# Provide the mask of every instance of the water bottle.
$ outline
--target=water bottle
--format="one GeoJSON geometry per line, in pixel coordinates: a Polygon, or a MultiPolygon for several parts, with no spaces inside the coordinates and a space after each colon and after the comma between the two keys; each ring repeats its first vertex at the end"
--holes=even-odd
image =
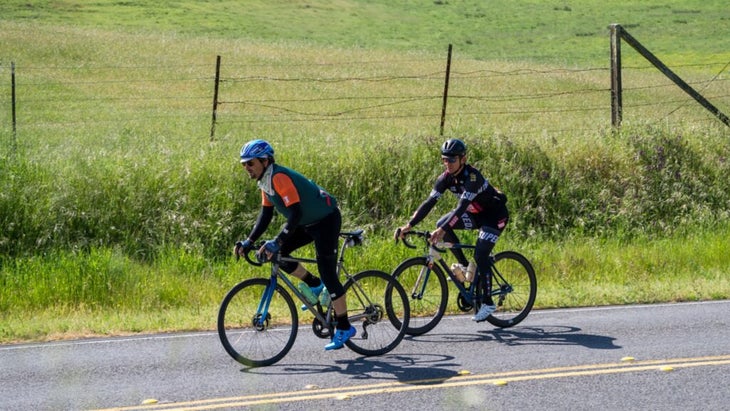
{"type": "Polygon", "coordinates": [[[475,276],[476,268],[476,264],[472,261],[471,263],[470,261],[466,270],[466,281],[471,282],[474,280],[475,276]]]}
{"type": "Polygon", "coordinates": [[[465,281],[464,269],[463,265],[457,263],[453,263],[451,266],[451,270],[454,274],[457,280],[462,283],[465,281]]]}
{"type": "Polygon", "coordinates": [[[320,295],[320,303],[322,307],[326,309],[330,303],[331,299],[330,293],[328,291],[326,286],[325,286],[322,291],[320,295]]]}

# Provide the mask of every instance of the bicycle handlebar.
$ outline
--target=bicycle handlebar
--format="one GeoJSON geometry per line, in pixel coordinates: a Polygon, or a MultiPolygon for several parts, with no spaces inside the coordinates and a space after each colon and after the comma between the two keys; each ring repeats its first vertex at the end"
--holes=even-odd
{"type": "Polygon", "coordinates": [[[395,233],[395,239],[396,245],[399,239],[401,239],[405,246],[414,249],[418,247],[407,240],[407,236],[416,236],[422,238],[427,246],[432,248],[439,252],[444,252],[448,249],[474,249],[476,246],[469,244],[445,242],[440,242],[436,244],[431,244],[430,241],[431,233],[427,231],[409,231],[404,233],[398,228],[395,233]],[[402,234],[403,238],[401,238],[402,234]]]}
{"type": "MultiPolygon", "coordinates": [[[[295,262],[316,263],[317,261],[313,259],[300,258],[288,256],[281,256],[278,252],[273,255],[272,258],[262,262],[257,256],[255,260],[250,257],[250,253],[253,252],[257,253],[266,242],[260,242],[256,244],[243,255],[244,259],[251,265],[259,267],[268,262],[279,262],[286,261],[295,262]]],[[[351,232],[340,232],[339,236],[345,240],[344,248],[361,245],[364,240],[364,230],[358,229],[351,232]]],[[[236,254],[236,259],[237,261],[240,257],[237,252],[236,254]]]]}
{"type": "Polygon", "coordinates": [[[425,231],[410,231],[403,233],[401,231],[399,227],[395,233],[395,240],[397,245],[397,243],[400,238],[405,246],[409,248],[416,249],[417,247],[416,245],[408,241],[408,236],[416,236],[422,238],[427,246],[431,247],[440,252],[445,252],[447,248],[452,248],[448,246],[449,243],[438,243],[440,244],[447,245],[445,248],[441,248],[436,245],[430,243],[431,232],[425,231]],[[401,238],[401,233],[403,237],[401,238]]]}
{"type": "MultiPolygon", "coordinates": [[[[250,254],[252,251],[257,252],[261,247],[264,243],[263,242],[258,244],[254,245],[254,247],[250,249],[243,255],[245,260],[251,265],[259,267],[263,265],[263,262],[258,261],[257,257],[255,262],[252,258],[251,260],[250,254]]],[[[237,261],[240,258],[237,253],[236,256],[237,261]]]]}
{"type": "Polygon", "coordinates": [[[425,231],[410,231],[403,233],[399,227],[396,231],[394,236],[396,245],[400,239],[406,247],[414,249],[418,247],[407,240],[409,236],[415,235],[423,238],[427,241],[430,237],[430,233],[425,231]]]}

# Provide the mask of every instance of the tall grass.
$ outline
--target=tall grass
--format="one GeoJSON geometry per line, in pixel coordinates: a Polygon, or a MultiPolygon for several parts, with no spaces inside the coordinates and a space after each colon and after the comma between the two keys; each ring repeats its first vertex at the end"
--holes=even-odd
{"type": "MultiPolygon", "coordinates": [[[[20,132],[13,148],[8,111],[0,116],[0,341],[43,339],[95,334],[213,328],[217,305],[227,289],[240,279],[262,273],[230,258],[231,245],[249,231],[259,207],[260,195],[237,162],[238,149],[249,139],[263,137],[275,144],[277,161],[310,176],[339,198],[346,228],[366,227],[369,243],[350,261],[353,269],[378,268],[388,272],[411,253],[390,240],[391,230],[403,223],[425,197],[441,167],[437,148],[446,136],[460,136],[470,145],[469,159],[508,195],[512,220],[497,248],[521,250],[536,266],[539,279],[538,307],[728,298],[726,243],[730,202],[728,129],[713,122],[691,121],[707,114],[686,106],[666,122],[667,108],[642,103],[675,98],[655,72],[633,72],[626,80],[651,87],[634,91],[622,131],[609,129],[607,95],[556,96],[554,91],[607,87],[606,71],[564,71],[565,66],[596,64],[607,43],[603,24],[582,30],[579,23],[558,34],[591,46],[580,59],[568,59],[581,48],[555,51],[527,27],[545,25],[513,18],[520,36],[498,35],[520,52],[505,57],[475,30],[454,33],[459,40],[452,96],[523,94],[554,96],[515,103],[485,99],[451,99],[445,137],[438,136],[439,98],[415,102],[407,108],[424,116],[404,119],[377,110],[371,120],[265,122],[271,111],[223,105],[215,139],[209,140],[212,64],[222,53],[227,80],[263,74],[285,78],[364,78],[393,73],[436,73],[442,70],[446,37],[432,37],[424,27],[453,27],[459,13],[478,23],[485,20],[483,5],[475,3],[460,11],[445,1],[418,10],[448,10],[442,18],[417,17],[428,23],[410,30],[411,42],[378,37],[371,48],[349,47],[366,41],[372,34],[349,33],[334,40],[310,31],[310,43],[295,40],[304,27],[277,28],[281,43],[245,38],[226,17],[217,36],[205,24],[161,32],[144,25],[148,15],[129,5],[117,10],[104,1],[91,5],[97,12],[74,27],[63,22],[77,11],[56,3],[7,2],[0,6],[0,74],[8,74],[6,60],[16,60],[21,78],[20,132]],[[607,110],[549,111],[569,98],[579,98],[586,107],[603,107],[607,110]],[[124,30],[108,25],[110,9],[136,18],[120,20],[124,30]],[[182,81],[169,89],[170,73],[203,81],[182,81]],[[537,76],[502,75],[532,70],[537,76]]],[[[222,89],[227,99],[294,99],[325,95],[337,87],[325,81],[296,87],[275,83],[226,81],[222,89]]],[[[403,95],[441,95],[441,76],[395,83],[354,81],[347,91],[365,97],[381,95],[393,88],[403,95]]],[[[680,2],[663,7],[635,6],[653,15],[714,23],[725,18],[726,7],[680,2]],[[677,11],[699,9],[687,16],[677,11]]],[[[314,99],[294,109],[328,114],[357,107],[351,101],[334,105],[314,99]]],[[[360,14],[387,17],[390,3],[370,2],[361,10],[345,0],[348,19],[360,14]]],[[[453,204],[443,200],[421,226],[428,228],[453,204]]],[[[700,35],[696,51],[728,41],[720,35],[715,43],[700,35]]],[[[578,7],[569,10],[542,5],[563,17],[586,12],[578,7]]],[[[249,11],[270,10],[270,2],[252,2],[249,11]]],[[[670,56],[677,63],[690,63],[687,50],[670,56]]],[[[728,85],[713,81],[711,90],[722,96],[728,85]]],[[[686,69],[699,80],[709,78],[698,69],[686,69]]],[[[509,16],[532,3],[501,10],[509,16]]],[[[265,26],[265,16],[246,27],[265,26]]],[[[171,28],[171,20],[157,19],[161,27],[171,28]]],[[[8,106],[8,96],[0,93],[0,106],[8,106]]],[[[662,36],[660,50],[672,50],[662,36]]],[[[313,10],[326,6],[314,1],[313,10]]]]}
{"type": "MultiPolygon", "coordinates": [[[[140,150],[104,154],[83,152],[70,159],[50,157],[43,163],[21,157],[2,160],[2,233],[0,247],[5,255],[32,255],[41,250],[67,249],[88,250],[98,247],[117,247],[127,255],[144,260],[153,260],[158,251],[171,247],[200,252],[210,258],[225,258],[229,245],[249,230],[258,209],[258,192],[236,161],[237,144],[204,144],[192,150],[170,148],[164,138],[140,150]]],[[[617,236],[660,235],[684,226],[706,227],[727,220],[730,207],[730,184],[728,180],[730,147],[723,134],[686,137],[647,127],[601,138],[573,137],[570,144],[553,141],[526,141],[503,136],[463,136],[471,148],[469,159],[508,195],[512,217],[511,234],[524,240],[534,236],[557,239],[579,234],[589,236],[617,236]]],[[[366,140],[357,144],[325,143],[313,136],[290,144],[275,140],[278,162],[291,166],[312,177],[340,199],[347,225],[364,225],[376,233],[386,233],[406,219],[423,200],[440,169],[437,148],[441,141],[431,137],[407,136],[366,140]]]]}
{"type": "MultiPolygon", "coordinates": [[[[218,306],[228,289],[244,278],[265,275],[265,269],[255,269],[231,258],[214,262],[197,252],[181,252],[178,248],[162,252],[153,263],[144,263],[113,249],[96,249],[83,253],[60,252],[4,260],[0,272],[0,342],[31,341],[99,335],[214,329],[218,306]]],[[[629,242],[617,239],[578,237],[557,242],[541,240],[519,241],[506,232],[497,250],[516,249],[532,260],[538,276],[538,296],[535,308],[564,307],[721,299],[730,296],[730,279],[726,273],[730,259],[725,246],[730,227],[726,224],[711,231],[686,230],[656,239],[641,237],[629,242]]],[[[404,259],[418,254],[384,237],[369,236],[363,248],[354,249],[346,265],[351,272],[374,268],[389,271],[404,259]]],[[[449,311],[458,314],[455,295],[451,292],[449,311]]],[[[309,322],[308,316],[302,316],[302,322],[309,322]]]]}

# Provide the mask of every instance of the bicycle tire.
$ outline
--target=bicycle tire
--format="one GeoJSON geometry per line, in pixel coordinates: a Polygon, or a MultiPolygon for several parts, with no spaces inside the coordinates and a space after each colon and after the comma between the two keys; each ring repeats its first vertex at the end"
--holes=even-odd
{"type": "Polygon", "coordinates": [[[509,284],[502,284],[498,276],[493,276],[493,291],[500,287],[500,293],[492,295],[498,309],[487,318],[488,322],[497,327],[508,328],[517,325],[527,317],[535,302],[537,291],[537,281],[534,269],[528,259],[519,253],[512,251],[499,252],[494,257],[494,267],[509,284]]]}
{"type": "Polygon", "coordinates": [[[282,359],[290,350],[296,338],[298,329],[298,314],[292,296],[278,283],[269,305],[267,319],[264,324],[258,325],[254,322],[258,307],[271,280],[262,278],[256,278],[243,281],[232,288],[223,299],[219,309],[217,326],[220,340],[227,353],[238,362],[251,367],[256,367],[272,365],[282,359]]]}
{"type": "Polygon", "coordinates": [[[348,310],[350,323],[356,328],[356,334],[345,343],[352,351],[365,356],[374,356],[386,354],[396,348],[405,336],[410,316],[409,302],[405,291],[401,285],[385,272],[374,270],[368,270],[356,274],[344,284],[347,297],[348,310]]]}
{"type": "Polygon", "coordinates": [[[410,322],[405,333],[409,335],[421,335],[431,330],[439,323],[446,311],[448,302],[448,285],[445,275],[440,267],[435,263],[430,268],[426,257],[414,257],[406,260],[397,266],[392,275],[405,289],[409,298],[411,313],[410,322]],[[420,290],[414,290],[418,278],[422,270],[428,270],[428,276],[425,289],[423,289],[423,295],[419,297],[420,290]]]}

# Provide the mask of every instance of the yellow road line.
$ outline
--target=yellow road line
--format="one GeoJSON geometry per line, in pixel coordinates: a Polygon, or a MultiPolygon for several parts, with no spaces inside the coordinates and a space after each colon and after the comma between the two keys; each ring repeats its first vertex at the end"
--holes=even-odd
{"type": "Polygon", "coordinates": [[[675,368],[685,368],[707,366],[730,365],[730,355],[639,361],[619,363],[594,364],[533,370],[527,370],[471,375],[456,375],[452,377],[382,383],[332,388],[322,388],[289,392],[261,394],[164,404],[131,406],[107,409],[124,411],[139,410],[208,410],[310,400],[347,398],[357,396],[448,388],[477,385],[488,385],[514,382],[546,379],[613,374],[657,370],[670,365],[675,368]]]}

